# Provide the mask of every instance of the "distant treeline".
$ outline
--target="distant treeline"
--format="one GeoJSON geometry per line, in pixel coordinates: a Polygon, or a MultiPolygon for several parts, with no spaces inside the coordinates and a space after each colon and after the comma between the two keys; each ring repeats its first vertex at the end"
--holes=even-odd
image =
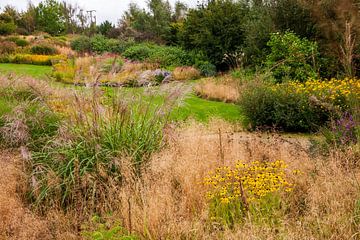
{"type": "Polygon", "coordinates": [[[147,41],[163,44],[180,46],[190,51],[195,51],[203,54],[221,70],[226,69],[229,65],[224,63],[224,56],[237,56],[235,60],[241,62],[241,66],[255,69],[265,65],[264,60],[272,50],[268,43],[271,39],[272,33],[282,33],[291,32],[301,39],[316,42],[317,47],[311,57],[317,60],[317,70],[322,77],[330,77],[339,74],[356,76],[360,65],[359,58],[359,42],[360,35],[359,0],[276,0],[214,0],[200,1],[195,8],[189,8],[183,3],[179,1],[172,6],[167,0],[147,0],[147,8],[143,9],[134,3],[130,4],[128,9],[120,18],[116,25],[106,21],[98,25],[80,8],[76,5],[52,0],[45,0],[37,5],[29,4],[27,10],[20,12],[15,8],[10,6],[4,6],[0,15],[0,35],[16,34],[25,35],[41,31],[52,35],[79,34],[89,35],[100,34],[110,38],[140,42],[147,41]]]}

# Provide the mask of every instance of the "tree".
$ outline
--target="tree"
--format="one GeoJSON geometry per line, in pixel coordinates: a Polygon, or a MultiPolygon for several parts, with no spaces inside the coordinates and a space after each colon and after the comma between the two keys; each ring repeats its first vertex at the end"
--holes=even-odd
{"type": "Polygon", "coordinates": [[[171,9],[170,3],[168,1],[156,0],[149,0],[148,3],[150,19],[150,26],[149,31],[153,32],[157,38],[162,39],[160,38],[164,38],[169,35],[170,31],[170,26],[172,14],[171,9]]]}
{"type": "Polygon", "coordinates": [[[29,3],[26,11],[21,13],[18,27],[21,28],[26,29],[24,30],[28,33],[31,33],[35,31],[36,27],[36,8],[30,1],[29,3]]]}
{"type": "Polygon", "coordinates": [[[321,38],[317,39],[320,41],[322,47],[321,52],[326,55],[329,62],[327,70],[334,75],[340,70],[347,76],[352,76],[356,75],[356,69],[360,67],[359,59],[357,54],[360,50],[360,45],[357,37],[360,36],[360,10],[359,5],[360,1],[356,0],[321,0],[317,1],[305,0],[301,0],[301,2],[311,13],[318,29],[319,29],[321,38]],[[338,66],[342,66],[339,70],[338,66]]]}
{"type": "Polygon", "coordinates": [[[292,32],[285,32],[284,34],[278,33],[273,33],[268,43],[271,50],[270,54],[266,57],[266,65],[272,69],[273,75],[279,83],[280,82],[287,79],[301,81],[306,81],[310,78],[317,78],[318,74],[318,56],[319,58],[318,46],[316,42],[312,42],[306,39],[307,38],[302,39],[292,32]]]}
{"type": "Polygon", "coordinates": [[[172,18],[172,21],[175,22],[179,22],[184,20],[189,9],[187,5],[179,1],[176,1],[174,11],[172,18]]]}
{"type": "Polygon", "coordinates": [[[70,3],[63,1],[61,4],[62,15],[64,19],[65,27],[67,33],[71,33],[73,34],[79,31],[79,27],[77,23],[77,12],[82,10],[76,5],[73,5],[70,3]]]}
{"type": "Polygon", "coordinates": [[[4,11],[1,15],[0,13],[0,35],[6,35],[11,34],[16,30],[16,26],[14,22],[14,20],[11,15],[5,12],[4,11]]]}
{"type": "Polygon", "coordinates": [[[234,52],[243,46],[245,38],[244,34],[243,25],[247,10],[247,6],[242,2],[230,0],[210,0],[205,4],[198,5],[198,8],[190,10],[184,22],[183,31],[181,34],[182,44],[186,49],[196,49],[204,53],[218,68],[223,69],[227,67],[221,62],[225,54],[234,52]]]}
{"type": "Polygon", "coordinates": [[[105,36],[109,37],[109,35],[113,29],[114,27],[114,25],[110,22],[108,21],[104,21],[106,22],[101,23],[98,28],[99,33],[105,36]]]}
{"type": "Polygon", "coordinates": [[[171,30],[170,24],[171,24],[173,14],[172,13],[171,5],[168,1],[158,0],[149,0],[147,3],[147,11],[144,9],[140,9],[136,4],[132,3],[129,5],[129,9],[126,11],[121,20],[119,26],[122,32],[122,36],[127,38],[132,37],[138,40],[150,40],[161,43],[165,41],[169,35],[171,30]]]}
{"type": "Polygon", "coordinates": [[[121,32],[121,37],[124,38],[133,38],[136,40],[144,40],[153,38],[153,33],[150,32],[150,16],[144,9],[140,9],[137,4],[133,3],[130,3],[129,8],[124,14],[122,18],[119,22],[119,28],[121,32]]]}
{"type": "Polygon", "coordinates": [[[36,16],[36,26],[38,30],[44,31],[52,35],[58,35],[63,34],[66,30],[66,22],[65,17],[63,13],[63,8],[62,4],[54,0],[46,0],[43,2],[39,3],[39,5],[35,8],[36,16]]]}
{"type": "Polygon", "coordinates": [[[300,2],[300,0],[279,0],[275,1],[269,6],[274,23],[278,31],[284,32],[287,31],[292,31],[297,35],[303,38],[314,39],[317,37],[317,31],[315,23],[310,10],[304,7],[300,2]]]}
{"type": "Polygon", "coordinates": [[[245,55],[246,64],[253,66],[260,65],[268,53],[269,51],[267,44],[270,38],[270,34],[273,32],[276,32],[276,27],[272,18],[271,14],[271,10],[268,6],[259,4],[252,6],[249,10],[247,14],[243,24],[244,36],[245,40],[244,41],[243,51],[245,55]]]}

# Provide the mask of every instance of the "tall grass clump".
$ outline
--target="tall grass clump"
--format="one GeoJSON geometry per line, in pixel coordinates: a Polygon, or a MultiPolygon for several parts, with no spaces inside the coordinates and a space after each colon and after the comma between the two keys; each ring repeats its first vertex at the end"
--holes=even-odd
{"type": "Polygon", "coordinates": [[[2,144],[8,147],[14,147],[25,146],[35,148],[39,145],[41,146],[51,136],[55,134],[60,118],[48,107],[44,101],[44,97],[49,93],[46,85],[28,78],[21,78],[10,76],[0,76],[0,98],[3,105],[0,109],[0,139],[2,144]]]}
{"type": "Polygon", "coordinates": [[[113,100],[105,99],[99,89],[95,89],[90,96],[76,95],[73,105],[77,106],[68,117],[72,120],[65,122],[58,135],[46,144],[41,150],[33,154],[32,173],[32,186],[31,197],[37,207],[41,210],[45,210],[55,207],[69,210],[74,209],[82,216],[95,213],[111,212],[116,209],[116,195],[123,183],[122,171],[125,164],[130,162],[130,169],[133,169],[134,176],[140,175],[141,169],[145,167],[150,156],[164,146],[164,130],[167,124],[168,106],[158,108],[152,107],[151,103],[137,99],[127,100],[114,96],[113,100]]]}

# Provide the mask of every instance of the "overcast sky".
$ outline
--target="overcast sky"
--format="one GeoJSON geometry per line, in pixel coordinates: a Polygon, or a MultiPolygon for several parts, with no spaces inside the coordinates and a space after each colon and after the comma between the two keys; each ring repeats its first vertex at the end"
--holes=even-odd
{"type": "MultiPolygon", "coordinates": [[[[146,0],[87,0],[67,0],[67,2],[76,3],[81,7],[86,10],[95,10],[97,11],[96,15],[99,23],[106,20],[109,20],[115,23],[121,17],[123,12],[128,8],[129,3],[134,2],[138,4],[139,6],[144,7],[146,6],[146,0]]],[[[0,6],[1,8],[6,5],[11,5],[16,7],[20,10],[26,9],[26,7],[29,1],[27,0],[0,0],[0,6]]],[[[185,3],[191,7],[196,6],[197,0],[181,0],[185,3]]],[[[31,3],[38,4],[42,0],[32,0],[31,3]]],[[[168,0],[173,4],[177,1],[175,0],[168,0]]]]}

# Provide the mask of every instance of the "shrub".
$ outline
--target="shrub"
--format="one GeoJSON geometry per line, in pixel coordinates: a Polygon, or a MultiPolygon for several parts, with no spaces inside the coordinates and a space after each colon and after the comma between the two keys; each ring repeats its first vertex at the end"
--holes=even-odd
{"type": "Polygon", "coordinates": [[[153,62],[157,63],[161,67],[168,67],[187,66],[191,66],[196,62],[192,55],[188,53],[184,50],[178,47],[161,46],[149,43],[144,43],[142,44],[137,44],[128,48],[123,54],[124,57],[132,60],[153,62]]]}
{"type": "Polygon", "coordinates": [[[74,83],[74,80],[76,73],[75,67],[74,60],[70,60],[66,61],[62,61],[58,63],[53,65],[53,68],[52,77],[54,77],[56,81],[67,83],[74,83]]]}
{"type": "Polygon", "coordinates": [[[32,47],[31,46],[30,52],[35,55],[54,55],[58,54],[58,51],[53,47],[49,45],[43,44],[39,45],[36,45],[32,47]]]}
{"type": "Polygon", "coordinates": [[[91,229],[87,230],[83,230],[81,235],[86,239],[91,240],[115,240],[113,239],[120,240],[135,240],[140,239],[134,235],[130,233],[117,222],[110,224],[107,222],[103,222],[105,221],[101,218],[96,216],[92,218],[92,225],[94,226],[87,227],[91,229]]]}
{"type": "Polygon", "coordinates": [[[331,122],[330,127],[326,128],[322,128],[321,131],[322,134],[325,138],[326,143],[330,145],[331,146],[342,147],[346,147],[352,144],[356,144],[358,141],[356,131],[357,124],[353,117],[350,113],[346,112],[340,117],[340,118],[331,122]]]}
{"type": "Polygon", "coordinates": [[[196,68],[190,67],[176,67],[172,73],[172,77],[175,78],[173,79],[178,81],[193,80],[197,79],[200,77],[200,73],[196,68]]]}
{"type": "Polygon", "coordinates": [[[139,61],[144,61],[149,59],[152,53],[152,47],[154,47],[154,45],[146,44],[138,44],[128,48],[123,54],[124,57],[132,60],[139,61]]]}
{"type": "Polygon", "coordinates": [[[0,55],[12,54],[13,53],[16,51],[16,44],[12,42],[8,41],[3,41],[5,42],[0,42],[0,55]]]}
{"type": "Polygon", "coordinates": [[[87,53],[91,52],[91,42],[89,37],[83,36],[81,36],[72,40],[70,44],[72,49],[73,50],[81,54],[87,53]]]}
{"type": "Polygon", "coordinates": [[[108,43],[109,45],[109,51],[113,53],[121,54],[126,51],[129,47],[134,46],[136,44],[135,41],[131,40],[122,40],[110,39],[108,43]]]}
{"type": "Polygon", "coordinates": [[[16,29],[16,26],[14,22],[6,22],[0,21],[0,35],[8,35],[14,33],[16,29]]]}
{"type": "Polygon", "coordinates": [[[199,69],[202,75],[208,77],[215,76],[216,74],[216,66],[207,61],[197,61],[195,65],[197,69],[199,69]]]}
{"type": "Polygon", "coordinates": [[[20,27],[19,26],[16,30],[16,34],[26,36],[30,35],[29,31],[27,29],[20,27]]]}
{"type": "Polygon", "coordinates": [[[101,35],[96,35],[90,39],[91,44],[91,48],[92,52],[94,52],[100,54],[105,52],[109,52],[110,50],[109,40],[105,37],[101,35]]]}
{"type": "Polygon", "coordinates": [[[319,55],[317,43],[309,41],[310,40],[300,38],[290,31],[283,34],[277,33],[272,34],[270,39],[267,44],[271,50],[270,54],[266,57],[266,65],[272,69],[273,76],[276,78],[277,82],[281,82],[286,79],[302,81],[306,81],[310,78],[317,78],[318,63],[319,55]]]}
{"type": "Polygon", "coordinates": [[[331,107],[327,108],[320,102],[316,101],[305,93],[298,92],[298,91],[289,85],[285,84],[273,86],[271,85],[259,83],[250,83],[246,88],[242,90],[241,96],[239,102],[241,109],[252,129],[259,128],[274,128],[292,132],[304,132],[317,131],[320,127],[325,125],[330,119],[333,113],[334,113],[331,107]]]}
{"type": "Polygon", "coordinates": [[[29,45],[29,42],[27,40],[23,39],[17,39],[15,42],[17,46],[21,47],[25,47],[29,45]]]}
{"type": "Polygon", "coordinates": [[[6,41],[10,41],[15,43],[16,45],[20,47],[24,47],[29,45],[29,42],[25,39],[24,39],[17,37],[8,37],[7,36],[6,41]]]}
{"type": "Polygon", "coordinates": [[[150,57],[148,61],[158,63],[161,67],[178,66],[190,66],[194,64],[194,59],[192,59],[190,55],[184,50],[178,47],[156,46],[151,53],[150,57]]]}
{"type": "Polygon", "coordinates": [[[342,111],[348,111],[352,101],[360,101],[360,85],[359,80],[355,79],[345,79],[341,80],[335,79],[330,80],[309,80],[304,83],[294,82],[288,83],[289,87],[293,88],[292,92],[293,91],[304,94],[315,99],[320,102],[330,105],[338,106],[342,111]]]}

